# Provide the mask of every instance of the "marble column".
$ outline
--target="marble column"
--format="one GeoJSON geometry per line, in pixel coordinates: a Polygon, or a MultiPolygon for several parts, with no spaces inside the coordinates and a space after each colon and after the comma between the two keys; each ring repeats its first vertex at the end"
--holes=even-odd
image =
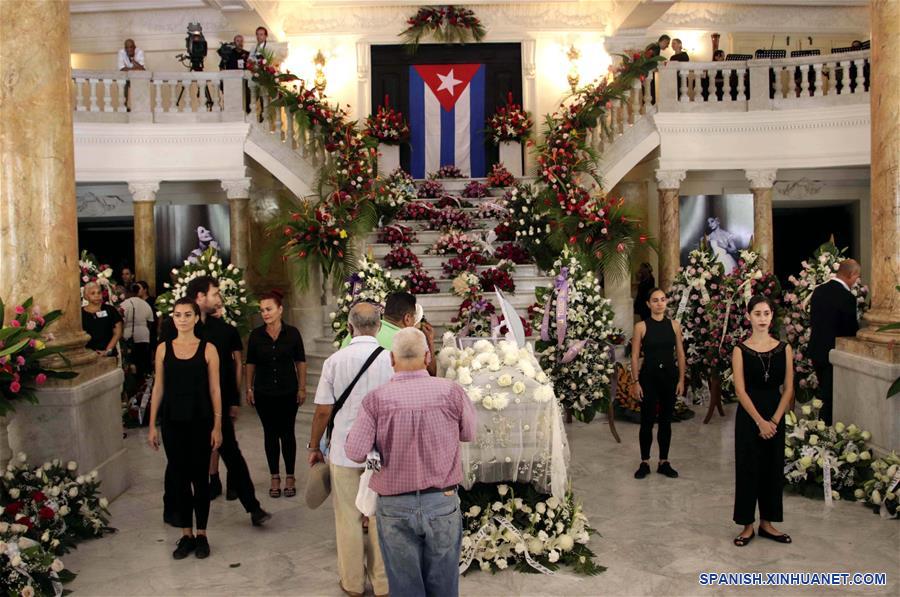
{"type": "Polygon", "coordinates": [[[121,424],[121,391],[123,375],[113,358],[101,358],[83,347],[89,338],[81,329],[70,58],[70,6],[66,0],[34,0],[19,3],[0,2],[0,42],[2,127],[0,131],[0,291],[8,309],[31,295],[42,311],[61,309],[64,314],[51,328],[51,345],[64,348],[68,362],[50,361],[49,366],[65,366],[79,373],[73,380],[51,380],[35,392],[37,404],[19,403],[8,429],[9,445],[14,452],[25,451],[33,464],[56,458],[76,460],[83,471],[98,470],[106,496],[116,497],[128,484],[121,424]],[[41,43],[22,43],[23,32],[41,43]]]}
{"type": "Polygon", "coordinates": [[[753,194],[754,210],[754,230],[753,234],[755,249],[759,252],[761,270],[770,273],[774,272],[774,244],[772,207],[773,187],[777,172],[774,168],[766,170],[746,170],[745,175],[750,184],[750,189],[753,194]]]}
{"type": "Polygon", "coordinates": [[[665,290],[670,289],[678,272],[680,260],[679,192],[681,183],[686,177],[686,170],[657,170],[656,174],[659,202],[659,233],[658,238],[659,266],[658,285],[665,290]]]}
{"type": "Polygon", "coordinates": [[[900,91],[900,65],[896,60],[896,49],[900,41],[900,4],[894,0],[872,0],[870,18],[872,40],[870,90],[871,114],[871,191],[870,195],[872,251],[871,278],[869,282],[872,308],[864,315],[860,330],[855,338],[839,338],[829,358],[834,367],[834,415],[836,420],[855,423],[872,432],[872,444],[880,451],[900,450],[900,397],[886,398],[887,389],[900,374],[900,331],[880,332],[879,328],[887,324],[900,322],[900,293],[894,288],[900,280],[900,231],[897,226],[900,215],[900,108],[896,100],[900,91]]]}
{"type": "Polygon", "coordinates": [[[151,295],[156,296],[156,240],[155,217],[154,211],[156,196],[160,186],[158,181],[129,182],[128,187],[133,199],[134,213],[134,247],[136,275],[138,279],[147,281],[151,295]]]}
{"type": "Polygon", "coordinates": [[[251,181],[250,177],[237,179],[221,181],[221,185],[226,194],[229,203],[230,229],[231,263],[243,269],[247,268],[249,260],[250,233],[249,226],[249,202],[251,181]]]}

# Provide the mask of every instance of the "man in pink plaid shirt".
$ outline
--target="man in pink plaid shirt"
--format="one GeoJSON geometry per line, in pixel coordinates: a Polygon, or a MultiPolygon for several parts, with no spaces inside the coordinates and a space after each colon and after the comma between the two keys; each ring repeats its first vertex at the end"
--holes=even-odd
{"type": "Polygon", "coordinates": [[[379,495],[376,513],[380,544],[391,596],[458,595],[459,560],[462,535],[462,521],[456,489],[461,480],[460,443],[474,440],[477,420],[474,408],[462,387],[451,380],[430,377],[427,368],[430,357],[424,333],[414,328],[404,328],[393,339],[391,358],[395,373],[391,381],[366,395],[345,443],[345,453],[352,461],[363,462],[374,447],[381,455],[382,469],[373,475],[369,487],[379,495]]]}

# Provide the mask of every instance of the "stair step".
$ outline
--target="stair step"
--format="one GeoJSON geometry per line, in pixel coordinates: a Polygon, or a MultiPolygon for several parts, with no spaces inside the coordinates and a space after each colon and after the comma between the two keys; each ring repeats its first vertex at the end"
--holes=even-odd
{"type": "MultiPolygon", "coordinates": [[[[423,265],[423,269],[430,275],[436,279],[440,280],[443,275],[442,264],[447,259],[446,256],[437,257],[431,256],[418,256],[423,265]]],[[[540,272],[535,264],[527,264],[523,265],[517,265],[513,277],[514,280],[532,278],[540,276],[540,272]]],[[[394,269],[390,270],[393,277],[402,277],[407,275],[412,271],[405,267],[404,269],[394,269]]],[[[476,266],[476,271],[480,272],[495,266],[491,265],[476,266]]]]}
{"type": "MultiPolygon", "coordinates": [[[[472,220],[474,228],[473,228],[472,232],[480,230],[492,230],[499,225],[499,221],[495,219],[491,219],[487,220],[483,219],[474,219],[472,220]]],[[[395,223],[406,226],[417,231],[424,231],[428,230],[429,221],[425,220],[396,220],[395,223]]]]}

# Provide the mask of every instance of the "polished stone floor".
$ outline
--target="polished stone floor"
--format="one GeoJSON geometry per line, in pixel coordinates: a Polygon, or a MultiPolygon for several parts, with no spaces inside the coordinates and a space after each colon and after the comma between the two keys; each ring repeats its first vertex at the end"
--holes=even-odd
{"type": "MultiPolygon", "coordinates": [[[[569,576],[544,577],[507,571],[494,575],[476,572],[461,579],[462,595],[795,595],[900,595],[900,522],[882,520],[860,505],[842,502],[829,509],[821,502],[786,494],[783,529],[794,537],[793,545],[783,545],[758,538],[745,548],[735,548],[730,541],[739,528],[731,522],[733,491],[733,405],[725,418],[717,418],[709,425],[702,425],[699,417],[674,425],[671,460],[682,476],[674,481],[655,474],[640,482],[631,477],[638,461],[637,426],[624,421],[617,424],[624,443],[615,443],[604,421],[567,426],[572,454],[571,478],[593,526],[602,534],[590,542],[606,572],[592,579],[569,576]],[[887,572],[887,587],[699,587],[699,572],[752,572],[887,572]]],[[[130,431],[127,441],[133,473],[132,488],[110,506],[118,534],[82,545],[64,560],[80,576],[68,586],[79,597],[93,595],[309,595],[338,596],[333,518],[329,503],[314,511],[306,508],[301,495],[291,499],[269,499],[261,429],[253,412],[246,409],[237,429],[263,505],[275,515],[265,528],[253,528],[237,502],[214,501],[210,524],[211,558],[173,561],[170,554],[180,532],[162,525],[161,495],[164,455],[146,448],[144,431],[130,431]]],[[[297,421],[298,443],[304,446],[309,434],[308,415],[297,421]]]]}

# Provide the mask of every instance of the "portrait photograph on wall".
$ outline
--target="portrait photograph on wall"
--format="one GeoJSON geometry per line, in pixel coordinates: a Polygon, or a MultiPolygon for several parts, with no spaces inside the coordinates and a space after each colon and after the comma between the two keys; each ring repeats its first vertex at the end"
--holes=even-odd
{"type": "Polygon", "coordinates": [[[157,288],[162,289],[164,282],[169,282],[171,270],[182,266],[185,260],[196,250],[202,251],[210,246],[216,246],[221,257],[226,263],[230,261],[230,219],[228,206],[224,204],[203,204],[177,205],[157,205],[155,209],[155,219],[157,239],[157,288]]]}
{"type": "Polygon", "coordinates": [[[701,239],[705,238],[718,260],[723,264],[725,272],[730,272],[736,267],[740,251],[749,248],[753,234],[753,198],[751,194],[729,194],[725,195],[703,195],[681,196],[679,200],[680,228],[680,261],[682,266],[687,264],[689,252],[699,246],[701,239]]]}

